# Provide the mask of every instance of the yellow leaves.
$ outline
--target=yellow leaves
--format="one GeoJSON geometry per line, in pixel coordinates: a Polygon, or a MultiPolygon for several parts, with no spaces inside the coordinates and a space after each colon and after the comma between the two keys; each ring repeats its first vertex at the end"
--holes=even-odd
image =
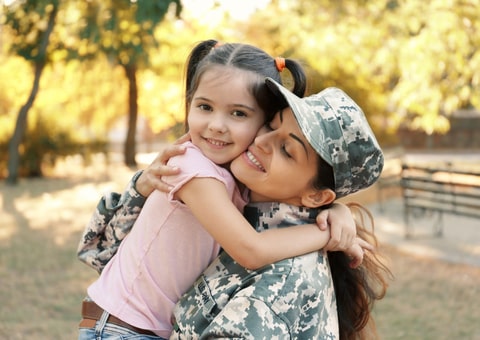
{"type": "Polygon", "coordinates": [[[63,50],[56,50],[51,53],[51,59],[55,64],[55,62],[59,62],[66,59],[68,55],[68,53],[66,50],[62,49],[63,50]]]}
{"type": "Polygon", "coordinates": [[[26,14],[24,10],[22,8],[18,8],[14,13],[14,16],[16,20],[20,21],[24,18],[26,18],[26,14]]]}
{"type": "Polygon", "coordinates": [[[46,30],[48,25],[48,21],[45,19],[37,21],[36,26],[37,29],[41,31],[45,31],[46,30]]]}
{"type": "Polygon", "coordinates": [[[469,86],[463,85],[459,91],[459,98],[464,101],[468,100],[469,97],[471,97],[471,87],[469,86]]]}
{"type": "Polygon", "coordinates": [[[38,35],[38,31],[34,30],[31,30],[25,37],[25,42],[28,44],[34,44],[37,40],[38,35]]]}
{"type": "Polygon", "coordinates": [[[46,4],[45,10],[46,14],[48,14],[54,10],[54,5],[52,4],[48,4],[47,6],[46,4]]]}
{"type": "Polygon", "coordinates": [[[132,44],[135,46],[139,46],[141,43],[142,42],[139,36],[134,36],[132,39],[132,44]]]}
{"type": "Polygon", "coordinates": [[[120,30],[125,31],[127,31],[129,27],[130,24],[128,20],[121,20],[119,24],[119,26],[120,30]]]}
{"type": "Polygon", "coordinates": [[[139,74],[138,80],[139,86],[139,105],[141,115],[147,118],[150,127],[154,133],[158,133],[171,127],[178,122],[183,122],[184,116],[184,97],[182,83],[179,81],[180,77],[173,78],[168,81],[164,78],[160,78],[154,73],[148,70],[139,74]]]}
{"type": "MultiPolygon", "coordinates": [[[[133,23],[129,25],[128,28],[129,33],[131,33],[133,35],[140,32],[140,28],[141,26],[137,23],[133,23]]],[[[142,27],[144,26],[143,24],[142,27]]]]}
{"type": "Polygon", "coordinates": [[[144,30],[146,30],[146,31],[151,29],[153,25],[151,21],[145,21],[141,24],[142,26],[140,27],[144,30]]]}
{"type": "Polygon", "coordinates": [[[122,43],[126,45],[130,43],[132,39],[132,36],[129,34],[123,34],[122,33],[121,38],[122,43]]]}
{"type": "Polygon", "coordinates": [[[118,57],[121,65],[125,65],[129,64],[130,60],[130,56],[127,54],[129,53],[124,50],[123,50],[119,52],[118,57]]]}
{"type": "Polygon", "coordinates": [[[82,40],[81,40],[78,47],[77,52],[80,56],[86,56],[88,53],[88,40],[84,39],[82,40]]]}
{"type": "Polygon", "coordinates": [[[421,116],[416,116],[413,120],[411,124],[411,128],[425,131],[429,136],[435,132],[442,133],[446,133],[450,128],[450,124],[448,119],[444,116],[439,115],[435,112],[436,113],[425,114],[421,116]]]}

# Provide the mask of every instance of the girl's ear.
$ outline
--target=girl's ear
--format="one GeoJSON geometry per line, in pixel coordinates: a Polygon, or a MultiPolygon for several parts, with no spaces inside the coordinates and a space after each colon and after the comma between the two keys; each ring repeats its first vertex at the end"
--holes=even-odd
{"type": "Polygon", "coordinates": [[[313,189],[302,196],[302,205],[311,208],[315,208],[330,204],[335,200],[336,196],[335,192],[330,189],[314,190],[313,189]]]}

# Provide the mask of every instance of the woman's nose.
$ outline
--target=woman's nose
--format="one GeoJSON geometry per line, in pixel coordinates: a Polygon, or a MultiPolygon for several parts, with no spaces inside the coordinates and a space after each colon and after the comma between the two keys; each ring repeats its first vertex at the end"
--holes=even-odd
{"type": "Polygon", "coordinates": [[[254,144],[260,149],[268,154],[271,150],[271,143],[274,132],[275,131],[269,131],[265,128],[261,128],[258,132],[254,140],[254,144]]]}

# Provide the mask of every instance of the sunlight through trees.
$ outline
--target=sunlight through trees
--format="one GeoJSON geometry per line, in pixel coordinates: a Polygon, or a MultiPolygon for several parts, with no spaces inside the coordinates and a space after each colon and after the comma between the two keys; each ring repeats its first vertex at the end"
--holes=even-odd
{"type": "MultiPolygon", "coordinates": [[[[233,42],[247,42],[265,49],[274,56],[281,55],[302,60],[309,69],[309,90],[313,92],[328,86],[338,86],[350,93],[365,110],[379,139],[389,145],[396,142],[396,131],[401,127],[420,130],[430,133],[448,131],[451,114],[457,110],[479,108],[480,101],[480,2],[472,0],[403,1],[399,0],[300,1],[273,0],[251,1],[258,7],[230,9],[227,1],[123,1],[26,0],[22,1],[3,1],[0,31],[0,165],[6,168],[7,156],[15,153],[6,146],[18,144],[18,162],[24,162],[28,139],[35,135],[40,120],[48,130],[46,150],[38,151],[40,160],[48,154],[60,153],[61,145],[53,147],[51,143],[64,143],[65,139],[54,139],[58,135],[68,136],[69,143],[81,145],[90,141],[108,141],[110,135],[120,126],[123,132],[125,163],[135,165],[136,144],[161,138],[173,138],[181,132],[184,118],[183,81],[184,63],[193,45],[200,40],[211,38],[233,42]],[[59,11],[43,53],[42,47],[49,25],[49,17],[52,7],[59,11]],[[137,114],[146,125],[150,137],[138,140],[137,114]]],[[[0,176],[8,176],[5,170],[0,176]]]]}

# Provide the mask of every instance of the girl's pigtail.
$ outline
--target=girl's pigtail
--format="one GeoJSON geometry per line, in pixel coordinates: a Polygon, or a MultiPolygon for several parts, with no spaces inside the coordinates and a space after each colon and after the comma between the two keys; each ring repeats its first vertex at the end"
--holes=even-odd
{"type": "Polygon", "coordinates": [[[305,95],[307,79],[306,80],[306,75],[302,66],[297,61],[290,59],[285,58],[285,66],[290,72],[292,76],[294,85],[292,91],[296,95],[302,98],[305,95]]]}

